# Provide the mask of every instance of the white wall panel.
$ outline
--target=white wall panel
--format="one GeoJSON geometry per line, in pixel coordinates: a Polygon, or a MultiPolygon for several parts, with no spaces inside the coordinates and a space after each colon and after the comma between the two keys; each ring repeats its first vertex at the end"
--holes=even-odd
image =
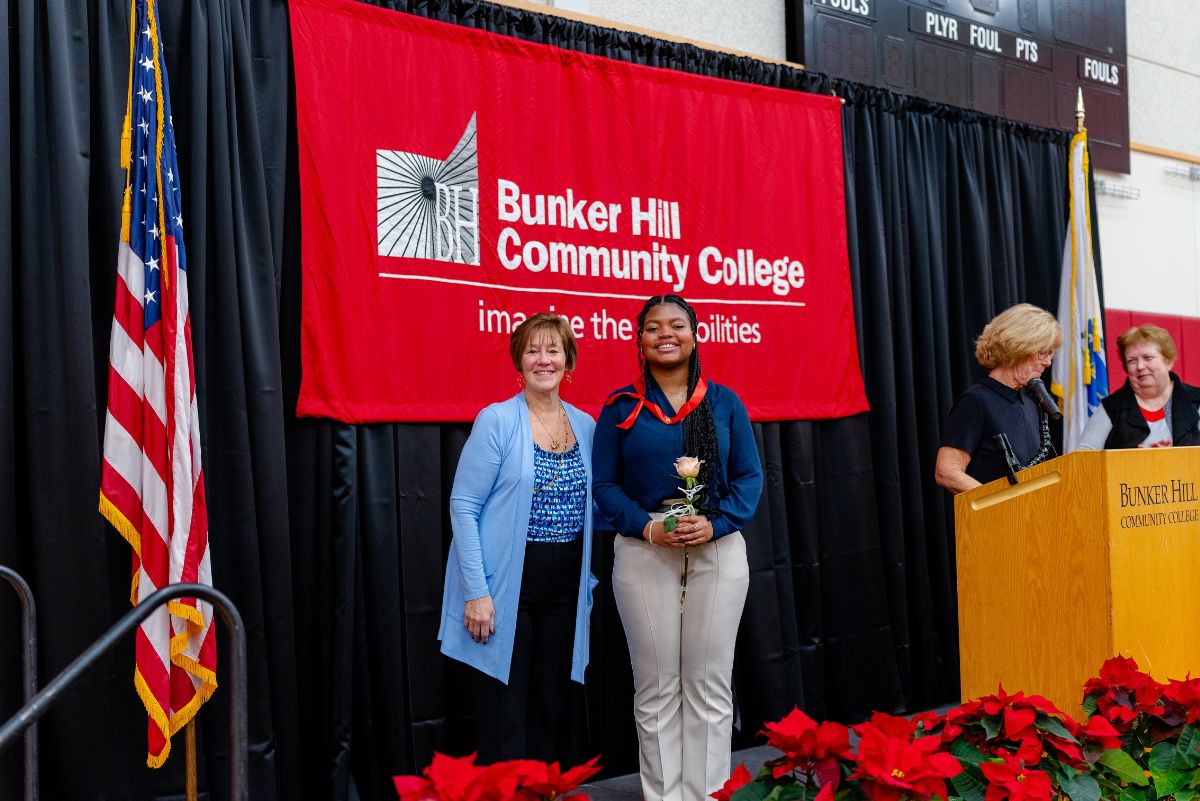
{"type": "Polygon", "coordinates": [[[1200,183],[1166,173],[1166,166],[1180,162],[1134,151],[1131,155],[1131,174],[1127,176],[1098,172],[1096,178],[1108,183],[1138,188],[1141,196],[1135,200],[1099,196],[1097,200],[1106,304],[1111,307],[1200,317],[1200,252],[1197,248],[1197,235],[1200,230],[1200,183]]]}

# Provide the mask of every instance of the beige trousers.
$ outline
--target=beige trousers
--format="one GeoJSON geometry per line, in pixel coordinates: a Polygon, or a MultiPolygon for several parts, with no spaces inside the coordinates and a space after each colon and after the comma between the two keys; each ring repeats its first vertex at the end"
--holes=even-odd
{"type": "Polygon", "coordinates": [[[733,720],[732,673],[736,636],[747,593],[749,574],[743,534],[735,532],[690,552],[687,599],[682,614],[679,603],[682,551],[662,548],[628,537],[616,536],[613,581],[615,598],[628,641],[634,677],[634,713],[639,736],[640,774],[645,801],[702,801],[730,777],[730,746],[733,720]]]}

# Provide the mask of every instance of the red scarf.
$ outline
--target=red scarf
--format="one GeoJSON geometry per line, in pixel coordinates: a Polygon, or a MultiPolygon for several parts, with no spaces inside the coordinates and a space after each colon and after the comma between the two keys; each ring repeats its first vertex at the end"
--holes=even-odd
{"type": "Polygon", "coordinates": [[[692,394],[673,416],[669,416],[655,403],[646,398],[646,383],[644,377],[639,377],[633,384],[635,392],[624,391],[614,394],[606,400],[605,405],[610,405],[619,397],[632,397],[638,401],[631,413],[617,427],[624,430],[630,429],[643,409],[647,409],[664,424],[673,425],[681,421],[702,403],[707,391],[707,384],[703,377],[700,377],[692,394]]]}

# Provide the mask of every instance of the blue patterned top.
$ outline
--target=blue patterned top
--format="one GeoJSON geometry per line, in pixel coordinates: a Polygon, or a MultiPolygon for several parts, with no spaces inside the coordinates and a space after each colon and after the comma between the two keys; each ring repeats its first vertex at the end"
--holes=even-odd
{"type": "Polygon", "coordinates": [[[534,444],[534,489],[527,537],[527,541],[558,543],[571,542],[579,537],[584,525],[587,493],[587,477],[578,442],[571,449],[561,454],[548,451],[534,444]]]}

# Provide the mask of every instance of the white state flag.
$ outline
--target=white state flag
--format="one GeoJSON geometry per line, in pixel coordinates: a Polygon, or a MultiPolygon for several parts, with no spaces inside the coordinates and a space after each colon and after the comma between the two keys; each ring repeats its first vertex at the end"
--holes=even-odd
{"type": "Polygon", "coordinates": [[[1072,138],[1069,165],[1070,219],[1064,250],[1057,318],[1063,330],[1063,342],[1054,359],[1052,370],[1052,390],[1062,401],[1064,432],[1064,454],[1075,450],[1087,421],[1108,392],[1103,320],[1093,254],[1090,206],[1088,190],[1089,161],[1086,131],[1080,131],[1072,138]]]}

